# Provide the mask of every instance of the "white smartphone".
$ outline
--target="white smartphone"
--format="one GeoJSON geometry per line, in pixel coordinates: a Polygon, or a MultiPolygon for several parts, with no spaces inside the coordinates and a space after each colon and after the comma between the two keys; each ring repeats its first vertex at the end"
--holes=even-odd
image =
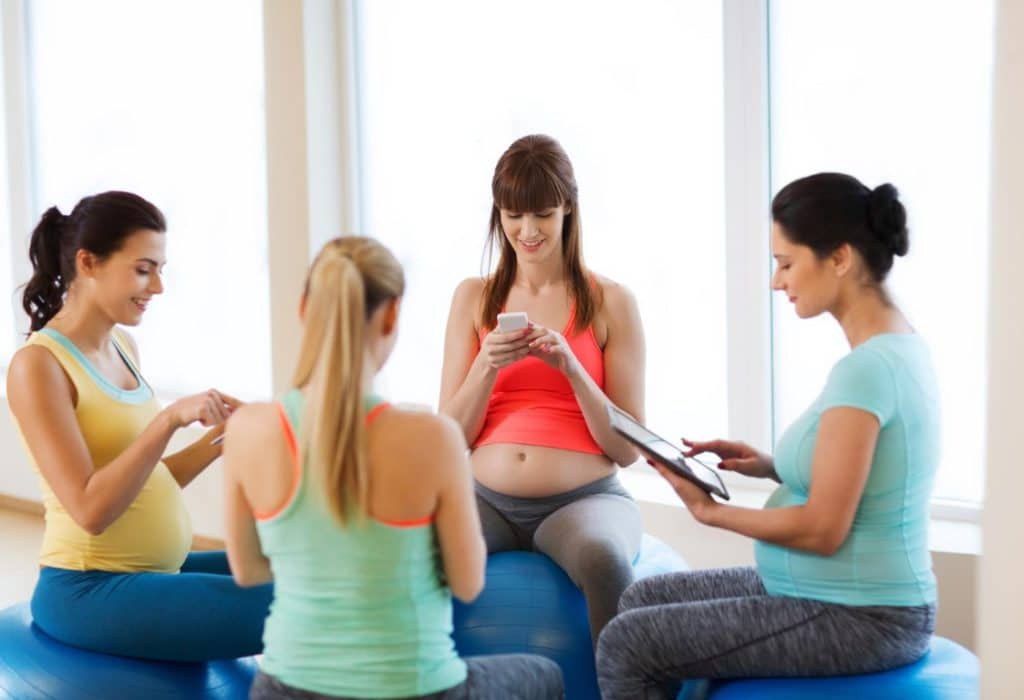
{"type": "Polygon", "coordinates": [[[509,332],[526,329],[529,324],[527,312],[507,312],[505,313],[499,313],[497,317],[497,329],[501,332],[509,332]]]}

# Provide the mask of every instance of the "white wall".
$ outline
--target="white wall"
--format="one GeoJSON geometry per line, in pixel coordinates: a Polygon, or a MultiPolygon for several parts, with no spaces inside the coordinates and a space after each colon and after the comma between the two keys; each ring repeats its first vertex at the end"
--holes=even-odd
{"type": "MultiPolygon", "coordinates": [[[[993,161],[990,276],[987,480],[983,521],[985,556],[982,567],[979,609],[982,674],[982,696],[987,699],[1018,698],[1024,695],[1024,681],[1021,677],[1021,633],[1024,628],[1024,602],[1020,590],[1024,567],[1022,563],[1020,502],[1024,487],[1021,454],[1019,409],[1024,391],[1024,325],[1021,304],[1024,294],[1024,280],[1019,269],[1024,260],[1024,148],[1024,68],[1024,4],[1018,0],[1001,0],[998,5],[994,93],[992,157],[993,161]]],[[[971,245],[969,234],[963,243],[971,245]]]]}

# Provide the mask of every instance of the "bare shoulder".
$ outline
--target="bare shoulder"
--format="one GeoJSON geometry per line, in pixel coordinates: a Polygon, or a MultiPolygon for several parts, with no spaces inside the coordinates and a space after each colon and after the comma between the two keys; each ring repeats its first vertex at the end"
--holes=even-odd
{"type": "Polygon", "coordinates": [[[7,380],[8,390],[22,388],[33,390],[69,383],[57,358],[45,346],[32,344],[24,346],[14,353],[8,367],[7,380]]]}
{"type": "Polygon", "coordinates": [[[597,273],[592,273],[602,296],[602,315],[610,327],[620,326],[626,324],[631,325],[639,321],[639,310],[636,298],[632,291],[625,285],[597,273]]]}
{"type": "Polygon", "coordinates": [[[278,421],[276,404],[268,402],[257,402],[242,405],[233,412],[227,422],[225,430],[228,437],[234,436],[251,438],[261,434],[266,434],[266,425],[272,421],[278,421]]]}
{"type": "Polygon", "coordinates": [[[454,465],[459,455],[464,454],[467,449],[463,433],[456,422],[450,417],[434,413],[426,408],[420,409],[404,406],[396,406],[380,414],[375,422],[378,428],[374,441],[391,452],[395,459],[406,463],[415,462],[420,468],[443,469],[454,465]]]}
{"type": "Polygon", "coordinates": [[[473,311],[478,307],[485,287],[486,279],[479,277],[471,277],[463,280],[457,285],[453,295],[452,306],[452,310],[460,312],[473,311]]]}

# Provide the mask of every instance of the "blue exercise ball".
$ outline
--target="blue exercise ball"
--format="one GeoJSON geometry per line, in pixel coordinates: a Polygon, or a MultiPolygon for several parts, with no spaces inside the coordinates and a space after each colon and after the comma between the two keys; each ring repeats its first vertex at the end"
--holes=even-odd
{"type": "Polygon", "coordinates": [[[196,663],[159,662],[94,653],[65,645],[48,636],[33,624],[28,605],[23,603],[0,611],[0,698],[7,700],[179,700],[247,700],[250,686],[257,668],[254,658],[196,663]]]}
{"type": "MultiPolygon", "coordinates": [[[[598,700],[600,696],[597,684],[593,651],[585,601],[582,594],[561,568],[543,554],[517,551],[493,554],[488,558],[485,588],[476,601],[467,605],[456,602],[454,609],[454,640],[461,656],[509,653],[529,653],[540,654],[557,662],[562,669],[567,700],[598,700]]],[[[640,553],[633,567],[637,580],[653,575],[688,569],[683,559],[666,545],[653,537],[644,535],[640,553]]]]}
{"type": "Polygon", "coordinates": [[[887,671],[875,673],[815,678],[765,678],[712,681],[706,700],[739,700],[750,698],[761,700],[810,700],[820,698],[832,700],[970,700],[978,698],[979,660],[968,650],[952,641],[939,637],[933,637],[927,654],[916,662],[887,671]]]}

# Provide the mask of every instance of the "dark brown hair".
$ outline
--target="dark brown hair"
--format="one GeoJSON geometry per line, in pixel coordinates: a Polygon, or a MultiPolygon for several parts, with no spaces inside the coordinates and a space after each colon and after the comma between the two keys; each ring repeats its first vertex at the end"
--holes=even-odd
{"type": "Polygon", "coordinates": [[[852,176],[839,173],[820,173],[792,181],[775,196],[772,205],[772,216],[793,243],[810,247],[820,260],[847,242],[861,254],[875,284],[881,285],[891,269],[894,256],[904,256],[909,250],[909,236],[906,224],[906,212],[893,185],[886,183],[871,189],[852,176]]]}
{"type": "Polygon", "coordinates": [[[166,221],[159,209],[141,197],[127,192],[111,191],[83,198],[66,217],[55,206],[45,211],[31,236],[29,254],[34,273],[24,288],[22,306],[31,319],[31,332],[43,328],[62,308],[65,296],[76,273],[75,257],[78,251],[84,249],[103,259],[118,251],[129,236],[140,230],[166,231],[166,221]]]}
{"type": "Polygon", "coordinates": [[[516,140],[499,158],[492,181],[492,205],[488,243],[490,254],[497,247],[501,253],[494,273],[487,278],[481,302],[480,321],[483,328],[494,328],[498,314],[503,308],[515,278],[517,262],[513,245],[507,240],[501,225],[500,208],[520,213],[542,211],[546,209],[568,205],[569,211],[563,220],[562,241],[563,265],[569,291],[576,305],[574,332],[580,332],[590,326],[600,305],[599,292],[591,283],[582,255],[580,212],[576,182],[571,162],[561,145],[553,138],[543,135],[529,135],[516,140]]]}

